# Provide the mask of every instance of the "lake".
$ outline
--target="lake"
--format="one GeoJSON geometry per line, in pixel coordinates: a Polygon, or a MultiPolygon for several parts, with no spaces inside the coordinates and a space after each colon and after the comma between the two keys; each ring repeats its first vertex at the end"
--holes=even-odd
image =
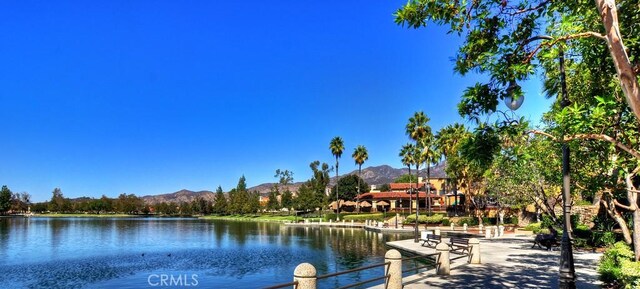
{"type": "MultiPolygon", "coordinates": [[[[373,233],[362,229],[303,227],[287,226],[277,223],[207,220],[191,218],[35,218],[0,218],[0,287],[9,288],[258,288],[292,281],[294,268],[300,263],[308,262],[314,265],[320,275],[383,262],[386,250],[384,242],[409,238],[405,235],[373,233]]],[[[318,282],[318,288],[332,288],[382,275],[383,267],[318,282]]]]}

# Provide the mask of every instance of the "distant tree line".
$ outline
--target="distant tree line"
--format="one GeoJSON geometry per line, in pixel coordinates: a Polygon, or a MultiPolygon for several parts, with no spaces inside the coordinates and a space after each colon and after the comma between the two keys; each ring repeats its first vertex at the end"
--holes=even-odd
{"type": "Polygon", "coordinates": [[[28,193],[24,192],[20,193],[13,193],[5,184],[0,190],[0,214],[7,214],[8,212],[21,213],[26,212],[31,204],[31,197],[28,193]]]}
{"type": "MultiPolygon", "coordinates": [[[[245,215],[268,211],[312,211],[325,208],[330,200],[326,190],[329,186],[331,166],[314,160],[310,165],[312,172],[312,177],[300,186],[296,196],[288,187],[293,181],[293,173],[287,170],[276,170],[275,177],[279,180],[271,189],[268,195],[268,201],[261,203],[259,192],[248,190],[245,176],[240,177],[237,186],[226,193],[218,185],[213,202],[198,196],[190,202],[160,202],[152,204],[148,204],[141,198],[133,194],[121,194],[116,198],[110,198],[104,195],[99,198],[93,198],[85,197],[73,199],[66,198],[60,188],[54,188],[50,201],[31,203],[29,193],[14,194],[5,185],[0,192],[0,214],[23,212],[29,211],[37,213],[72,213],[105,214],[116,213],[136,215],[208,215],[212,214],[223,215],[245,215]]],[[[353,175],[341,181],[341,185],[347,190],[356,191],[358,176],[353,175]]],[[[361,192],[368,192],[368,185],[361,180],[361,192]]],[[[352,193],[344,196],[354,197],[352,193]]]]}
{"type": "Polygon", "coordinates": [[[110,198],[103,195],[101,198],[90,198],[86,197],[75,199],[70,199],[65,197],[60,189],[56,188],[52,193],[51,199],[45,202],[35,203],[31,206],[31,211],[38,213],[78,213],[101,214],[118,213],[136,215],[207,215],[213,213],[213,203],[201,197],[197,197],[190,202],[159,202],[152,204],[145,203],[143,199],[133,194],[121,194],[116,198],[110,198]]]}

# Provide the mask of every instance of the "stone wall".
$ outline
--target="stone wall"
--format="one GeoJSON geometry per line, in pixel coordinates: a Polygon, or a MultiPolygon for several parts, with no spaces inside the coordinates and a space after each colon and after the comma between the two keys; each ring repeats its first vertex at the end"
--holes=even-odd
{"type": "MultiPolygon", "coordinates": [[[[585,206],[573,206],[571,214],[580,216],[579,221],[580,223],[589,225],[591,227],[594,219],[597,215],[599,211],[599,205],[589,205],[585,206]]],[[[562,216],[562,206],[557,206],[554,211],[557,216],[562,216]]]]}
{"type": "MultiPolygon", "coordinates": [[[[599,206],[590,205],[586,206],[572,206],[572,215],[578,215],[581,217],[579,219],[580,223],[588,225],[591,227],[593,224],[593,220],[597,215],[599,211],[599,206]]],[[[536,222],[536,214],[523,209],[518,215],[519,219],[519,226],[525,226],[532,222],[536,222]]],[[[561,217],[562,215],[562,207],[559,205],[554,208],[556,216],[561,217]]]]}

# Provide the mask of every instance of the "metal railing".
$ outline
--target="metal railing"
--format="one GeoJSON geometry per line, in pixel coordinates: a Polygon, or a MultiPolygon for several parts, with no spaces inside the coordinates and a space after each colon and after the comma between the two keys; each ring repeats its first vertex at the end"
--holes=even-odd
{"type": "MultiPolygon", "coordinates": [[[[376,264],[368,266],[347,270],[339,272],[322,275],[317,277],[317,280],[325,279],[342,275],[361,271],[374,268],[385,266],[389,266],[392,262],[386,262],[384,263],[376,264]]],[[[382,276],[369,279],[359,282],[340,287],[336,289],[343,289],[350,288],[362,285],[368,283],[389,278],[390,274],[386,274],[382,276]]]]}
{"type": "MultiPolygon", "coordinates": [[[[316,277],[316,280],[320,280],[352,273],[366,270],[379,267],[388,266],[392,263],[390,262],[383,262],[385,263],[376,264],[348,270],[332,273],[327,274],[316,277]]],[[[380,277],[377,277],[340,287],[335,288],[337,289],[346,289],[381,280],[385,280],[389,278],[390,274],[386,274],[380,277]]],[[[297,289],[298,281],[293,281],[293,282],[278,284],[273,286],[267,287],[262,288],[264,289],[275,289],[293,286],[297,289]]]]}
{"type": "Polygon", "coordinates": [[[287,287],[292,286],[294,286],[294,288],[297,288],[298,282],[299,281],[294,281],[292,282],[279,284],[272,286],[267,287],[263,287],[263,289],[275,289],[287,287]]]}
{"type": "Polygon", "coordinates": [[[411,257],[403,258],[402,259],[403,263],[405,261],[413,260],[414,261],[414,267],[412,268],[402,270],[402,273],[410,272],[414,271],[418,273],[420,269],[431,268],[435,269],[436,265],[436,258],[440,256],[441,253],[437,252],[435,253],[427,254],[423,255],[419,255],[411,257]],[[423,259],[430,260],[429,257],[435,257],[432,259],[433,263],[434,264],[429,264],[421,266],[418,266],[415,262],[415,261],[419,259],[423,259]]]}
{"type": "Polygon", "coordinates": [[[357,282],[340,287],[336,285],[332,288],[350,288],[385,279],[384,288],[397,289],[401,289],[403,286],[404,273],[411,272],[419,273],[421,269],[436,269],[435,275],[450,275],[450,262],[460,258],[468,257],[468,263],[473,264],[480,264],[480,241],[475,238],[469,239],[469,250],[466,254],[462,254],[458,257],[450,258],[450,246],[444,243],[440,243],[436,247],[437,252],[423,255],[418,255],[410,257],[403,257],[399,251],[395,249],[388,250],[385,255],[385,262],[344,271],[317,276],[315,267],[309,263],[301,263],[295,268],[293,276],[295,281],[263,288],[266,289],[274,289],[292,286],[296,288],[313,289],[317,289],[317,281],[374,268],[387,266],[384,271],[384,275],[357,282]],[[403,262],[414,261],[414,268],[403,269],[403,262]],[[419,265],[416,263],[418,259],[428,260],[419,265]]]}

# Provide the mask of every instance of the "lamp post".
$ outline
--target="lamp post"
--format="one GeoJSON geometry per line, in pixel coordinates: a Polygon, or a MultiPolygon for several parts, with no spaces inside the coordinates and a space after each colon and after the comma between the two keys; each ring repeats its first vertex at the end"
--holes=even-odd
{"type": "Polygon", "coordinates": [[[419,221],[418,223],[419,215],[419,192],[418,187],[417,185],[415,190],[412,189],[410,190],[416,193],[415,201],[416,199],[416,208],[415,213],[416,219],[415,217],[414,232],[414,242],[417,243],[419,242],[419,235],[418,231],[419,221]]]}
{"type": "MultiPolygon", "coordinates": [[[[576,288],[575,279],[575,272],[571,241],[569,236],[571,207],[570,180],[570,175],[569,148],[564,138],[564,129],[561,136],[562,146],[562,158],[563,190],[562,196],[563,204],[563,231],[561,243],[561,257],[559,267],[559,288],[568,289],[572,289],[576,288]]],[[[559,52],[558,56],[560,75],[562,99],[561,100],[561,107],[565,109],[569,104],[566,82],[566,77],[564,65],[564,52],[562,47],[559,47],[559,52]]],[[[510,96],[505,99],[505,103],[510,109],[515,110],[519,108],[524,100],[522,96],[514,101],[510,96]]],[[[520,47],[532,41],[539,40],[553,40],[552,37],[543,35],[531,38],[525,41],[520,47]]],[[[518,86],[513,80],[509,85],[508,92],[510,93],[518,86]]]]}

